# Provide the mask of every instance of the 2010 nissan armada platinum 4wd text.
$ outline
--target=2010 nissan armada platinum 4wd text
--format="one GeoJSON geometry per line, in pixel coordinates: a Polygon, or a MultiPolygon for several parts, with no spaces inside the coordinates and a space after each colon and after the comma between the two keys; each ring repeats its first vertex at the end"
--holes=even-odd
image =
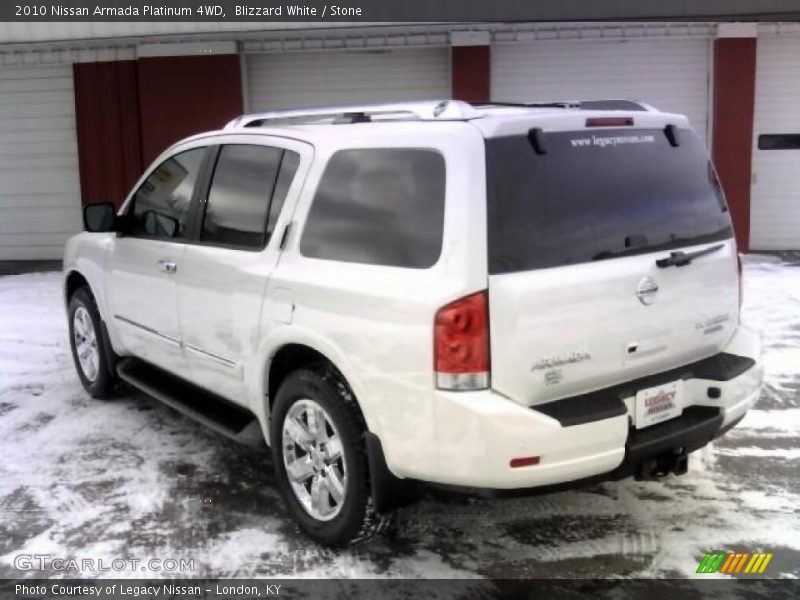
{"type": "Polygon", "coordinates": [[[412,487],[423,481],[476,491],[532,488],[592,478],[657,477],[687,470],[687,455],[731,428],[758,399],[763,372],[759,337],[739,324],[740,265],[724,196],[704,146],[685,118],[627,100],[473,106],[456,100],[253,114],[237,118],[223,130],[194,136],[169,148],[144,175],[117,213],[111,204],[87,206],[84,217],[87,231],[68,241],[64,264],[70,338],[79,378],[91,396],[106,397],[121,379],[234,439],[271,447],[277,483],[290,513],[310,536],[323,544],[342,545],[381,530],[389,510],[410,498],[412,487]]]}

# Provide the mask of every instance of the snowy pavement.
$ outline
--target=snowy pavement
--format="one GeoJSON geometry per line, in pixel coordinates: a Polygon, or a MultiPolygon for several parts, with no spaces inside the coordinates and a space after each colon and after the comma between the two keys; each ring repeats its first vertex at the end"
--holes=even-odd
{"type": "Polygon", "coordinates": [[[399,511],[394,532],[347,551],[322,550],[306,539],[284,512],[274,487],[267,452],[238,446],[138,393],[106,402],[91,400],[78,383],[69,349],[58,273],[0,277],[0,577],[43,576],[164,576],[156,570],[67,573],[16,570],[13,560],[22,553],[110,562],[114,559],[193,559],[194,569],[181,574],[194,577],[611,577],[692,576],[705,552],[712,550],[775,552],[767,574],[800,577],[800,267],[750,258],[746,265],[744,321],[763,332],[767,383],[757,406],[733,432],[692,456],[688,475],[656,482],[621,481],[536,497],[491,500],[431,494],[417,505],[399,511]]]}

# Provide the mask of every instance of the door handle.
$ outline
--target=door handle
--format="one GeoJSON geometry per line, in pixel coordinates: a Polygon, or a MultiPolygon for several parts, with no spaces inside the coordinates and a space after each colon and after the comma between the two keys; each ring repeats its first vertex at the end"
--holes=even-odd
{"type": "Polygon", "coordinates": [[[161,270],[170,273],[174,273],[177,271],[177,267],[176,263],[168,260],[163,259],[158,261],[161,270]]]}

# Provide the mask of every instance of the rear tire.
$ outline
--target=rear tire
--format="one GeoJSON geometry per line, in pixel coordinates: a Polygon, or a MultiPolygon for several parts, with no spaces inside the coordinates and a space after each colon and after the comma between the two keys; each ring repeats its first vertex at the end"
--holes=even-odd
{"type": "Polygon", "coordinates": [[[112,393],[118,382],[116,374],[112,374],[109,367],[110,359],[105,327],[90,291],[85,286],[75,291],[69,301],[68,310],[69,335],[72,354],[78,376],[84,388],[93,398],[104,399],[111,397],[112,393]]]}
{"type": "Polygon", "coordinates": [[[389,517],[376,513],[371,495],[368,464],[364,444],[365,424],[352,393],[336,371],[331,368],[320,367],[312,369],[300,369],[287,376],[280,386],[273,405],[270,429],[271,449],[278,487],[288,509],[303,530],[316,541],[326,546],[337,547],[360,542],[386,529],[389,517]]]}

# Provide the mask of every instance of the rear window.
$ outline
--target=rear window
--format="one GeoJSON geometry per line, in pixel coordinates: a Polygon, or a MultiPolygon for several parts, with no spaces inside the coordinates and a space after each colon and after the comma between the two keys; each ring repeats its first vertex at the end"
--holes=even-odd
{"type": "Polygon", "coordinates": [[[486,139],[489,265],[490,273],[497,274],[583,263],[731,238],[732,229],[721,188],[704,146],[696,134],[687,128],[679,131],[680,146],[672,147],[662,129],[610,130],[545,133],[543,139],[544,154],[537,154],[527,135],[486,139]]]}
{"type": "Polygon", "coordinates": [[[301,252],[304,256],[338,261],[413,268],[427,268],[436,263],[441,252],[443,228],[445,192],[445,164],[442,155],[432,150],[411,148],[344,149],[334,154],[325,169],[311,207],[300,245],[301,252]]]}

